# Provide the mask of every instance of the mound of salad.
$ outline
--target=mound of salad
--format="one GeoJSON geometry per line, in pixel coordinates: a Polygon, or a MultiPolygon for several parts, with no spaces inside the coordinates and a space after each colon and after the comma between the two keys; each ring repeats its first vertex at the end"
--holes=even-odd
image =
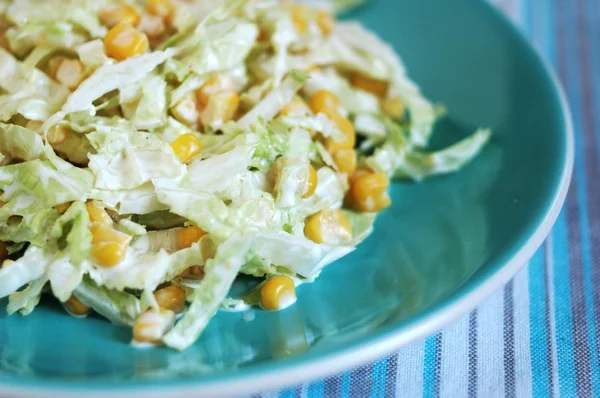
{"type": "Polygon", "coordinates": [[[457,170],[476,156],[491,137],[485,128],[447,148],[433,152],[426,150],[432,129],[443,110],[429,102],[410,79],[394,50],[356,22],[336,22],[330,10],[274,0],[181,1],[169,0],[125,1],[93,0],[3,0],[0,7],[0,298],[8,297],[7,313],[31,314],[44,293],[51,293],[72,316],[99,314],[116,324],[131,326],[135,343],[163,344],[181,351],[195,342],[218,310],[241,310],[257,305],[266,310],[280,310],[295,302],[297,285],[316,279],[325,266],[353,251],[372,231],[376,215],[392,204],[387,192],[392,178],[417,180],[457,170]],[[257,285],[241,297],[229,297],[231,285],[240,274],[256,277],[257,285]]]}

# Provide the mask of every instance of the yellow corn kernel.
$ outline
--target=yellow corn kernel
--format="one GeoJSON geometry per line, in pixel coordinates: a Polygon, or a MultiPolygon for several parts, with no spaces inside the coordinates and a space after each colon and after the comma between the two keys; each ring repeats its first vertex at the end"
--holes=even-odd
{"type": "Polygon", "coordinates": [[[189,94],[179,101],[171,110],[171,114],[179,121],[185,125],[189,127],[193,126],[198,122],[199,116],[197,102],[193,95],[189,94]]]}
{"type": "MultiPolygon", "coordinates": [[[[1,200],[0,201],[0,207],[4,206],[7,203],[1,200]]],[[[4,193],[4,191],[0,190],[0,198],[4,193]]]]}
{"type": "Polygon", "coordinates": [[[311,114],[311,110],[303,100],[299,99],[294,99],[283,107],[280,112],[280,116],[284,116],[299,117],[307,116],[311,114]]]}
{"type": "Polygon", "coordinates": [[[159,310],[149,309],[139,316],[136,320],[133,327],[133,338],[136,342],[156,344],[160,343],[164,334],[172,327],[175,321],[176,317],[175,313],[171,310],[160,308],[159,310]]]}
{"type": "Polygon", "coordinates": [[[202,266],[195,265],[197,266],[192,266],[188,268],[182,272],[176,277],[179,278],[186,278],[184,277],[201,279],[204,275],[204,270],[202,266]]]}
{"type": "Polygon", "coordinates": [[[309,105],[312,111],[316,114],[321,112],[326,113],[337,113],[340,103],[338,98],[334,94],[329,91],[325,90],[319,90],[310,98],[309,105]]]}
{"type": "Polygon", "coordinates": [[[357,73],[354,73],[351,79],[351,83],[354,87],[373,94],[379,97],[385,97],[388,91],[389,86],[388,82],[370,78],[357,73]]]}
{"type": "Polygon", "coordinates": [[[8,251],[5,242],[0,241],[0,261],[8,256],[8,251]]]}
{"type": "Polygon", "coordinates": [[[200,141],[198,137],[192,133],[187,133],[180,136],[175,140],[171,144],[171,148],[183,164],[187,162],[194,157],[200,154],[202,150],[202,146],[200,141]]]}
{"type": "Polygon", "coordinates": [[[68,209],[71,206],[72,202],[67,202],[54,206],[54,209],[58,211],[59,214],[64,214],[68,209]]]}
{"type": "Polygon", "coordinates": [[[69,131],[68,127],[60,125],[53,126],[47,131],[46,136],[48,143],[52,145],[52,146],[57,145],[64,143],[67,138],[69,131]]]}
{"type": "Polygon", "coordinates": [[[137,29],[146,34],[150,38],[156,38],[162,36],[166,32],[167,28],[163,19],[159,16],[154,15],[150,14],[144,14],[141,18],[137,29]]]}
{"type": "Polygon", "coordinates": [[[352,239],[352,235],[350,223],[345,214],[340,210],[329,210],[325,209],[309,217],[305,224],[304,232],[306,237],[316,243],[320,244],[324,243],[330,245],[337,245],[352,239]]]}
{"type": "Polygon", "coordinates": [[[316,21],[320,29],[324,35],[328,35],[334,30],[335,26],[335,21],[333,17],[329,13],[322,11],[318,11],[316,15],[316,21]]]}
{"type": "Polygon", "coordinates": [[[149,12],[154,15],[162,17],[165,22],[170,23],[174,13],[175,9],[175,5],[172,1],[168,0],[146,0],[146,7],[149,12]]]}
{"type": "Polygon", "coordinates": [[[83,316],[88,314],[93,310],[81,302],[75,295],[71,295],[71,297],[64,303],[67,309],[72,315],[79,316],[83,316]]]}
{"type": "Polygon", "coordinates": [[[9,259],[6,259],[0,264],[0,268],[5,268],[10,266],[11,265],[15,263],[15,261],[9,259]]]}
{"type": "Polygon", "coordinates": [[[295,27],[297,32],[301,34],[307,32],[309,24],[308,17],[308,10],[304,5],[300,4],[291,4],[291,15],[292,21],[295,27]]]}
{"type": "Polygon", "coordinates": [[[119,231],[107,225],[99,223],[93,223],[90,227],[90,231],[92,234],[92,244],[98,244],[102,243],[115,242],[120,244],[124,246],[128,245],[131,239],[129,235],[119,231]]]}
{"type": "Polygon", "coordinates": [[[91,223],[99,223],[107,225],[112,225],[113,222],[111,218],[107,213],[104,208],[98,206],[92,201],[86,202],[86,207],[88,212],[89,218],[91,223]]]}
{"type": "Polygon", "coordinates": [[[183,249],[191,247],[194,243],[198,242],[201,238],[207,234],[207,233],[200,228],[196,226],[190,226],[185,228],[184,228],[179,231],[177,237],[177,243],[179,248],[183,249]]]}
{"type": "Polygon", "coordinates": [[[390,206],[391,200],[387,192],[390,183],[388,178],[383,172],[365,174],[355,178],[351,185],[350,192],[350,201],[355,208],[363,212],[378,212],[390,206]]]}
{"type": "Polygon", "coordinates": [[[52,57],[48,62],[47,71],[48,69],[48,75],[54,79],[56,79],[57,72],[60,65],[63,61],[68,59],[67,57],[60,55],[59,55],[52,57]]]}
{"type": "Polygon", "coordinates": [[[222,93],[235,92],[235,84],[233,80],[229,75],[223,74],[219,74],[208,79],[196,92],[196,96],[198,105],[200,109],[204,108],[208,105],[210,97],[214,95],[222,93]]]}
{"type": "Polygon", "coordinates": [[[356,141],[355,129],[351,122],[347,119],[335,113],[328,113],[327,115],[333,123],[334,125],[344,136],[340,139],[334,139],[334,137],[327,137],[325,141],[325,146],[331,154],[343,149],[353,149],[356,141]]]}
{"type": "Polygon", "coordinates": [[[2,48],[10,52],[11,50],[9,41],[5,35],[4,34],[0,34],[0,48],[2,48]]]}
{"type": "Polygon", "coordinates": [[[345,173],[352,173],[356,170],[357,164],[357,152],[353,149],[342,149],[333,153],[333,158],[337,166],[339,171],[345,173]]]}
{"type": "Polygon", "coordinates": [[[75,90],[84,79],[84,67],[82,63],[78,60],[74,59],[64,59],[59,65],[56,71],[55,77],[58,82],[66,86],[71,90],[75,90]]]}
{"type": "Polygon", "coordinates": [[[116,242],[107,242],[101,243],[93,244],[91,248],[91,256],[95,263],[99,265],[104,268],[110,268],[114,267],[119,264],[123,261],[126,255],[126,247],[123,247],[120,243],[116,242]]]}
{"type": "Polygon", "coordinates": [[[227,122],[234,119],[239,108],[240,99],[238,94],[235,92],[227,92],[214,95],[210,97],[208,104],[204,110],[200,113],[200,121],[205,126],[211,125],[216,122],[226,123],[227,122]]]}
{"type": "Polygon", "coordinates": [[[353,184],[359,177],[369,174],[371,174],[373,171],[369,169],[362,167],[358,168],[354,171],[355,172],[349,174],[348,178],[348,182],[349,184],[353,184]]]}
{"type": "Polygon", "coordinates": [[[43,124],[43,122],[39,121],[31,120],[26,124],[25,128],[33,132],[39,133],[41,127],[43,124]]]}
{"type": "Polygon", "coordinates": [[[296,301],[296,294],[294,281],[290,277],[283,275],[278,275],[267,280],[261,289],[260,298],[261,305],[263,309],[273,311],[285,309],[296,301]]]}
{"type": "Polygon", "coordinates": [[[405,112],[405,108],[402,101],[399,97],[392,97],[390,98],[386,98],[381,101],[381,105],[382,109],[385,113],[393,118],[399,119],[403,117],[405,112]]]}
{"type": "Polygon", "coordinates": [[[106,53],[108,56],[120,61],[124,60],[131,57],[145,53],[149,47],[149,43],[146,35],[140,32],[130,25],[123,23],[119,23],[109,30],[104,37],[104,44],[106,53]]]}
{"type": "Polygon", "coordinates": [[[133,26],[137,26],[140,21],[140,17],[138,12],[133,6],[126,4],[119,4],[115,5],[109,5],[99,12],[99,17],[102,24],[109,28],[111,28],[120,23],[128,24],[133,26]]]}
{"type": "Polygon", "coordinates": [[[159,306],[162,308],[173,311],[175,313],[180,313],[184,311],[186,301],[184,288],[176,285],[171,285],[155,291],[154,294],[156,300],[159,306]]]}
{"type": "Polygon", "coordinates": [[[318,179],[317,174],[313,166],[309,164],[309,171],[308,180],[307,180],[305,193],[303,194],[302,198],[307,198],[311,197],[314,193],[316,189],[318,183],[318,179]]]}

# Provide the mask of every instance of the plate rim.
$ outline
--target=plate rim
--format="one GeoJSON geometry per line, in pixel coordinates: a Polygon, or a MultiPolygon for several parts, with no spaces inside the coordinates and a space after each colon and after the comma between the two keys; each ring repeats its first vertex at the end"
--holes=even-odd
{"type": "Polygon", "coordinates": [[[362,338],[349,347],[324,355],[320,358],[309,358],[303,362],[282,364],[278,370],[268,369],[256,374],[247,374],[213,381],[187,382],[183,385],[150,384],[146,386],[134,385],[109,385],[90,391],[79,386],[67,386],[55,387],[50,383],[25,387],[22,378],[15,382],[0,382],[0,397],[21,397],[44,398],[59,395],[66,398],[75,397],[98,398],[111,397],[144,398],[163,397],[166,392],[173,398],[184,398],[201,395],[216,397],[247,395],[261,391],[271,391],[288,386],[326,377],[383,357],[406,345],[431,335],[473,310],[494,292],[506,284],[528,261],[549,235],[563,207],[570,185],[574,164],[574,131],[572,115],[563,86],[554,70],[548,62],[506,15],[487,1],[480,3],[502,23],[532,52],[546,74],[558,99],[564,119],[564,129],[566,148],[564,164],[558,187],[553,196],[549,207],[534,231],[514,254],[486,278],[473,286],[464,285],[438,304],[430,308],[423,318],[402,326],[386,330],[379,336],[362,338]]]}

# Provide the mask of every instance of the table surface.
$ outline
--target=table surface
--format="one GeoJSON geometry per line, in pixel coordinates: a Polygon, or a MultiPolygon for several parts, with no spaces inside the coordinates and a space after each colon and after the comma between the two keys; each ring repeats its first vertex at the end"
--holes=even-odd
{"type": "Polygon", "coordinates": [[[502,289],[496,292],[468,316],[461,319],[437,334],[387,357],[336,376],[272,393],[259,394],[258,397],[347,397],[542,397],[551,396],[574,397],[600,397],[600,353],[599,349],[600,325],[600,154],[597,149],[600,144],[600,0],[490,0],[503,10],[524,32],[556,71],[565,88],[573,114],[576,139],[575,171],[566,204],[549,238],[528,264],[502,289]]]}

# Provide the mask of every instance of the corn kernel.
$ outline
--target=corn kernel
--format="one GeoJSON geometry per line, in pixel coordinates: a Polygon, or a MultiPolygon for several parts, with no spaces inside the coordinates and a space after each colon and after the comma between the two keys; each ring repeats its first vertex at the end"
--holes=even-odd
{"type": "Polygon", "coordinates": [[[83,316],[88,314],[93,310],[81,302],[75,295],[71,295],[71,296],[64,304],[67,309],[72,315],[79,316],[83,316]]]}
{"type": "Polygon", "coordinates": [[[338,115],[337,113],[328,113],[327,115],[333,123],[336,128],[342,133],[343,137],[340,139],[334,139],[334,137],[327,137],[325,141],[325,146],[331,154],[343,149],[353,149],[356,141],[355,129],[351,122],[347,119],[338,115]]]}
{"type": "Polygon", "coordinates": [[[122,23],[119,23],[109,30],[104,37],[105,50],[108,56],[120,61],[124,60],[131,57],[145,53],[149,47],[149,43],[147,37],[130,25],[122,23]]]}
{"type": "Polygon", "coordinates": [[[231,92],[235,92],[235,84],[233,80],[229,75],[223,74],[219,74],[208,79],[196,92],[196,96],[199,108],[202,109],[208,105],[210,97],[217,94],[231,92]]]}
{"type": "Polygon", "coordinates": [[[200,228],[196,226],[190,226],[185,228],[184,228],[179,231],[177,237],[177,243],[179,248],[183,249],[191,247],[194,243],[198,242],[201,238],[207,234],[207,233],[200,228]]]}
{"type": "Polygon", "coordinates": [[[25,128],[33,132],[39,133],[41,127],[43,124],[43,122],[41,121],[30,120],[26,125],[25,128]]]}
{"type": "Polygon", "coordinates": [[[144,14],[141,18],[137,29],[146,34],[150,38],[156,38],[162,36],[166,32],[167,28],[164,21],[161,17],[154,15],[148,14],[144,14]]]}
{"type": "Polygon", "coordinates": [[[0,34],[0,48],[2,48],[10,52],[11,50],[9,41],[5,35],[4,34],[0,34]]]}
{"type": "Polygon", "coordinates": [[[284,116],[299,117],[307,116],[311,114],[311,110],[303,100],[299,99],[294,99],[283,107],[280,112],[280,116],[284,116]]]}
{"type": "Polygon", "coordinates": [[[307,219],[305,226],[304,231],[306,237],[316,243],[320,244],[337,245],[352,239],[352,235],[350,223],[345,214],[340,210],[326,210],[318,212],[307,219]]]}
{"type": "Polygon", "coordinates": [[[112,225],[113,222],[111,218],[107,213],[104,208],[102,208],[97,205],[92,201],[87,201],[86,206],[91,224],[92,223],[99,223],[107,225],[112,225]]]}
{"type": "Polygon", "coordinates": [[[8,256],[8,251],[5,243],[1,241],[0,242],[0,261],[8,256]]]}
{"type": "Polygon", "coordinates": [[[56,79],[57,72],[60,65],[63,61],[68,59],[67,57],[60,55],[59,55],[52,57],[48,62],[47,71],[48,69],[48,75],[54,79],[56,79]]]}
{"type": "Polygon", "coordinates": [[[321,112],[326,113],[337,113],[340,103],[338,98],[334,94],[329,91],[325,90],[319,90],[310,98],[309,105],[312,111],[316,114],[321,112]]]}
{"type": "Polygon", "coordinates": [[[9,259],[5,259],[0,265],[0,268],[5,268],[10,266],[16,262],[14,261],[9,259]]]}
{"type": "Polygon", "coordinates": [[[180,313],[184,311],[186,301],[184,288],[176,285],[171,285],[155,291],[154,294],[156,300],[159,306],[162,308],[173,311],[175,313],[180,313]]]}
{"type": "Polygon", "coordinates": [[[72,203],[73,202],[67,202],[54,206],[54,208],[59,214],[63,214],[68,210],[72,203]]]}
{"type": "Polygon", "coordinates": [[[177,103],[171,110],[171,114],[180,122],[189,127],[193,126],[198,122],[199,116],[198,108],[196,100],[192,94],[186,96],[177,103]]]}
{"type": "Polygon", "coordinates": [[[349,194],[350,196],[350,201],[354,207],[363,212],[378,212],[390,206],[391,200],[387,192],[390,183],[388,177],[383,173],[380,172],[376,173],[369,173],[358,177],[352,182],[349,194]]]}
{"type": "Polygon", "coordinates": [[[297,32],[301,34],[307,32],[309,24],[308,19],[308,15],[307,9],[304,5],[298,4],[291,4],[291,15],[292,21],[295,27],[297,32]]]}
{"type": "Polygon", "coordinates": [[[165,22],[170,23],[174,13],[175,9],[175,5],[172,1],[168,0],[147,0],[146,5],[148,12],[154,15],[162,17],[165,22]]]}
{"type": "Polygon", "coordinates": [[[91,256],[95,263],[99,265],[104,268],[111,268],[116,266],[121,263],[124,259],[126,255],[126,249],[120,243],[116,242],[107,242],[101,243],[93,244],[91,248],[91,256]]]}
{"type": "Polygon", "coordinates": [[[60,125],[55,125],[48,130],[46,134],[46,138],[49,144],[53,145],[59,145],[65,142],[69,133],[68,127],[60,125]]]}
{"type": "Polygon", "coordinates": [[[318,11],[316,17],[317,24],[324,35],[329,35],[334,29],[335,25],[335,21],[333,17],[329,13],[322,11],[318,11]]]}
{"type": "Polygon", "coordinates": [[[379,97],[385,97],[388,91],[388,82],[370,78],[357,73],[354,73],[351,79],[351,83],[354,87],[373,94],[379,97]]]}
{"type": "Polygon", "coordinates": [[[131,236],[115,229],[110,226],[104,224],[98,223],[93,223],[90,227],[90,231],[92,234],[92,244],[98,244],[102,243],[115,242],[120,244],[124,246],[127,246],[131,240],[131,236]]]}
{"type": "Polygon", "coordinates": [[[82,63],[78,60],[74,59],[64,59],[59,65],[56,71],[55,77],[58,82],[66,86],[71,90],[75,90],[77,88],[84,78],[84,67],[82,63]]]}
{"type": "Polygon", "coordinates": [[[273,311],[285,309],[296,301],[296,294],[294,282],[290,277],[283,275],[278,275],[267,280],[261,289],[260,298],[261,305],[263,309],[273,311]]]}
{"type": "Polygon", "coordinates": [[[372,173],[372,170],[362,167],[358,168],[354,171],[355,172],[349,174],[348,178],[348,182],[349,184],[353,184],[359,177],[372,173]]]}
{"type": "Polygon", "coordinates": [[[139,316],[136,320],[133,327],[133,338],[136,342],[156,344],[160,343],[164,335],[174,324],[176,317],[175,313],[170,310],[161,308],[158,310],[149,309],[139,316]]]}
{"type": "Polygon", "coordinates": [[[180,136],[170,144],[173,150],[182,163],[186,163],[187,162],[194,157],[200,154],[202,150],[202,146],[199,138],[192,133],[188,133],[180,136]]]}
{"type": "Polygon", "coordinates": [[[192,266],[186,269],[177,276],[177,278],[187,278],[185,277],[192,278],[201,279],[204,275],[204,270],[202,266],[195,265],[197,266],[192,266]]]}
{"type": "Polygon", "coordinates": [[[353,149],[342,149],[333,153],[333,158],[337,166],[339,171],[345,173],[352,173],[356,170],[357,162],[357,152],[353,149]]]}
{"type": "Polygon", "coordinates": [[[381,101],[381,105],[382,109],[385,113],[393,118],[398,119],[402,118],[404,116],[405,110],[402,100],[398,97],[393,97],[391,98],[386,98],[381,101]]]}
{"type": "Polygon", "coordinates": [[[109,28],[111,28],[120,23],[128,24],[133,26],[137,26],[140,21],[140,17],[138,12],[133,6],[126,4],[119,4],[115,5],[109,5],[99,12],[99,17],[103,25],[109,28]]]}
{"type": "Polygon", "coordinates": [[[318,183],[318,179],[317,174],[313,166],[309,164],[309,171],[308,180],[307,180],[305,193],[303,194],[302,198],[307,198],[311,197],[314,193],[316,189],[318,183]]]}
{"type": "Polygon", "coordinates": [[[216,122],[226,123],[227,122],[234,119],[239,108],[240,99],[238,94],[235,92],[218,93],[210,97],[208,104],[204,110],[200,113],[200,121],[205,126],[209,126],[216,122]]]}

